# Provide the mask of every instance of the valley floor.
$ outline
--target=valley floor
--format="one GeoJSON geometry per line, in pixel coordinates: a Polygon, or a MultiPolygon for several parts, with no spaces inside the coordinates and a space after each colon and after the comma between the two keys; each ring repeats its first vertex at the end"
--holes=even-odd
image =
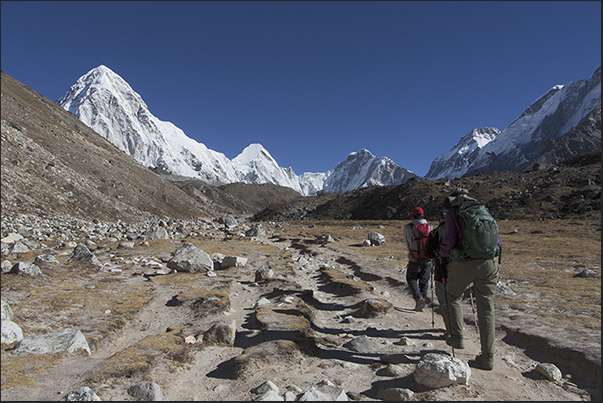
{"type": "MultiPolygon", "coordinates": [[[[491,372],[472,368],[469,384],[430,390],[415,383],[412,374],[420,357],[428,352],[453,353],[443,338],[443,318],[430,307],[417,313],[405,282],[406,249],[403,244],[402,221],[345,221],[262,223],[267,235],[251,238],[217,229],[191,238],[138,242],[131,248],[118,247],[117,243],[97,244],[93,252],[103,265],[103,270],[66,262],[74,248],[57,248],[59,265],[41,266],[45,279],[2,272],[2,299],[9,303],[26,337],[67,327],[81,329],[91,347],[92,354],[76,353],[24,355],[2,348],[2,400],[59,400],[70,391],[87,385],[103,400],[136,400],[127,393],[128,387],[151,380],[159,385],[166,400],[248,401],[257,396],[251,390],[270,380],[283,392],[292,384],[305,391],[324,378],[345,389],[352,400],[378,400],[379,389],[406,388],[414,391],[413,401],[487,400],[508,401],[601,400],[601,270],[601,241],[600,222],[560,220],[539,222],[526,220],[499,222],[504,249],[500,271],[501,286],[513,293],[496,295],[497,345],[495,368],[491,372]],[[215,271],[216,277],[189,273],[157,274],[173,252],[187,241],[207,252],[248,258],[245,266],[215,271]],[[237,331],[234,345],[185,344],[184,338],[201,334],[221,319],[234,319],[237,331]],[[378,317],[366,318],[357,314],[366,299],[385,299],[393,308],[378,317]],[[534,369],[538,363],[552,363],[562,371],[565,379],[556,383],[547,380],[534,369]],[[364,335],[379,345],[375,351],[359,353],[346,348],[345,343],[364,335]],[[361,247],[369,230],[382,234],[387,242],[382,246],[361,247]],[[256,270],[267,265],[275,272],[272,280],[255,282],[256,270]],[[260,319],[257,312],[264,298],[277,319],[260,319]],[[301,350],[279,350],[269,341],[293,340],[301,350]],[[384,375],[388,363],[395,363],[400,372],[396,376],[384,375]],[[302,330],[289,323],[302,323],[301,316],[311,324],[302,330]],[[335,242],[318,242],[320,236],[329,234],[335,242]],[[326,275],[325,267],[340,275],[339,279],[326,275]],[[176,342],[167,341],[172,335],[178,335],[176,342]],[[262,357],[252,358],[256,348],[262,357]]],[[[469,362],[480,352],[471,304],[464,301],[466,349],[453,351],[456,357],[469,362]]],[[[5,256],[12,262],[34,258],[29,256],[5,256]]]]}

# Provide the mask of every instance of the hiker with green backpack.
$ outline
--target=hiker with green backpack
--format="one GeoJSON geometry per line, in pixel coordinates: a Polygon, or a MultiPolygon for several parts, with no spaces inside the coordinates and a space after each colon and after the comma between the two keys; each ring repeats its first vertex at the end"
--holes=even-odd
{"type": "Polygon", "coordinates": [[[441,243],[439,253],[439,260],[449,260],[448,274],[444,284],[447,298],[451,337],[446,342],[454,348],[464,349],[463,328],[463,315],[461,305],[461,299],[467,287],[472,284],[475,292],[481,348],[481,352],[470,365],[481,369],[490,370],[494,367],[495,335],[494,297],[499,276],[499,268],[497,259],[501,250],[501,241],[497,224],[484,204],[468,196],[466,190],[462,189],[453,193],[444,200],[444,206],[447,210],[445,221],[446,228],[444,238],[441,243]]]}

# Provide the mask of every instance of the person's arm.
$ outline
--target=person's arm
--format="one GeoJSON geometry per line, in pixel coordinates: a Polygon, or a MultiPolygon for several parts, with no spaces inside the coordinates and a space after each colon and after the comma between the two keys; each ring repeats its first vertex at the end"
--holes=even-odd
{"type": "Polygon", "coordinates": [[[437,248],[438,238],[437,240],[437,235],[435,231],[431,231],[428,235],[425,246],[425,255],[429,258],[435,258],[435,252],[437,248]]]}
{"type": "Polygon", "coordinates": [[[404,237],[406,244],[407,248],[410,249],[412,241],[413,241],[412,230],[409,224],[406,224],[403,229],[404,237]]]}
{"type": "Polygon", "coordinates": [[[454,207],[448,210],[445,219],[445,235],[440,245],[439,255],[445,258],[449,258],[451,250],[455,247],[458,239],[460,230],[458,222],[455,218],[456,208],[454,207]]]}

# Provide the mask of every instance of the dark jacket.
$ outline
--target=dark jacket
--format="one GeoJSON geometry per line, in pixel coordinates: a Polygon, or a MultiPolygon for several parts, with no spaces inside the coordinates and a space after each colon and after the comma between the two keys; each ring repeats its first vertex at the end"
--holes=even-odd
{"type": "Polygon", "coordinates": [[[442,279],[447,277],[447,258],[440,261],[438,257],[439,253],[440,245],[445,236],[445,231],[446,227],[445,223],[441,224],[435,229],[429,233],[426,243],[425,248],[425,254],[429,257],[434,259],[434,278],[436,281],[443,282],[442,279]]]}

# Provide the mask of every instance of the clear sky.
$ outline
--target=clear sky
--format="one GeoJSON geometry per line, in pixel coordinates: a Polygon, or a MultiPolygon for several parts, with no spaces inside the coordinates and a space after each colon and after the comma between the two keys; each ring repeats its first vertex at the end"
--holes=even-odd
{"type": "Polygon", "coordinates": [[[55,102],[64,95],[80,76],[103,63],[123,78],[146,102],[152,114],[181,128],[188,136],[232,159],[251,143],[261,143],[282,167],[292,167],[296,174],[329,171],[353,152],[365,148],[378,157],[385,157],[423,177],[434,159],[451,148],[475,127],[494,127],[503,130],[535,100],[555,85],[589,77],[601,63],[601,1],[417,1],[241,1],[1,1],[1,67],[4,72],[55,102]]]}

